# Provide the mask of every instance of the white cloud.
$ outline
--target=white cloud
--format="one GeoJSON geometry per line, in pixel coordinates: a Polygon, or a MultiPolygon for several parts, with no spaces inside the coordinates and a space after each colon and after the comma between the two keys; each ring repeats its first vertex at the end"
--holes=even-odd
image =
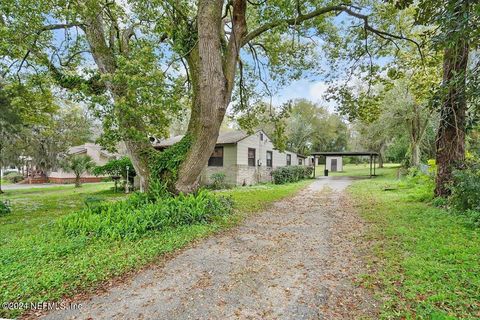
{"type": "Polygon", "coordinates": [[[306,80],[299,80],[292,83],[275,94],[272,101],[274,105],[279,105],[289,100],[298,99],[303,98],[319,104],[320,105],[327,107],[330,112],[335,112],[335,108],[336,104],[333,100],[329,102],[325,100],[324,96],[328,89],[329,85],[324,81],[317,81],[313,82],[306,80]]]}
{"type": "Polygon", "coordinates": [[[335,111],[336,103],[333,101],[328,101],[325,99],[325,95],[327,92],[330,85],[323,81],[319,81],[310,85],[309,90],[309,94],[310,98],[309,99],[322,105],[328,108],[330,112],[334,112],[335,111]]]}

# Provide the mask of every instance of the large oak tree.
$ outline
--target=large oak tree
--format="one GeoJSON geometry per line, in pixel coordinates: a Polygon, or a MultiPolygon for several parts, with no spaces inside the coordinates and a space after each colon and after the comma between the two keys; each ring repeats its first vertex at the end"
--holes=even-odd
{"type": "Polygon", "coordinates": [[[64,89],[81,95],[97,107],[98,114],[103,118],[106,138],[123,140],[144,188],[148,188],[150,176],[158,173],[150,171],[151,147],[148,139],[150,135],[161,135],[166,132],[174,113],[181,108],[179,101],[190,100],[191,112],[187,134],[190,141],[185,155],[181,159],[173,184],[175,191],[189,192],[196,189],[199,176],[214,148],[222,121],[230,104],[235,87],[239,86],[240,98],[245,87],[243,73],[248,63],[259,64],[268,62],[268,68],[282,76],[299,76],[301,69],[312,66],[305,57],[316,50],[306,41],[312,37],[328,42],[335,38],[335,17],[341,15],[343,20],[351,18],[357,23],[353,28],[358,30],[358,38],[362,44],[367,41],[367,49],[361,52],[368,55],[368,37],[387,43],[393,43],[404,38],[379,29],[373,19],[366,15],[372,8],[363,9],[346,2],[312,0],[300,1],[199,0],[129,1],[66,0],[46,1],[23,0],[18,3],[1,3],[0,30],[3,43],[2,52],[4,69],[18,74],[36,72],[49,74],[64,89]],[[246,58],[242,49],[251,53],[253,58],[246,58]],[[184,77],[189,85],[183,84],[184,77]]]}

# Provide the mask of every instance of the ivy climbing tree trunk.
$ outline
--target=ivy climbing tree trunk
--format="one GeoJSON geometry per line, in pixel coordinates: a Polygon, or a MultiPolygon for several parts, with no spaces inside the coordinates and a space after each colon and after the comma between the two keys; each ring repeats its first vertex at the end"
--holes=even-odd
{"type": "Polygon", "coordinates": [[[436,141],[436,157],[437,169],[435,195],[440,196],[449,196],[448,184],[452,181],[452,172],[455,167],[460,166],[464,162],[465,156],[465,132],[466,110],[467,107],[465,87],[466,83],[466,75],[469,51],[468,40],[463,38],[458,38],[453,45],[445,49],[444,56],[444,69],[443,82],[447,89],[444,100],[441,107],[441,116],[436,141]]]}

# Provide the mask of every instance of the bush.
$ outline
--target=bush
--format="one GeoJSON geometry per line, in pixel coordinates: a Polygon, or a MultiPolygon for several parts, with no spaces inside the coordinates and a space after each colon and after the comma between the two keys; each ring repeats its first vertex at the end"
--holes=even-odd
{"type": "Polygon", "coordinates": [[[282,167],[276,169],[272,171],[273,182],[276,184],[282,184],[286,183],[295,182],[303,179],[310,178],[313,172],[313,168],[309,166],[288,166],[282,167]]]}
{"type": "Polygon", "coordinates": [[[10,202],[6,201],[0,201],[0,216],[5,215],[11,212],[11,207],[10,202]]]}
{"type": "Polygon", "coordinates": [[[4,175],[4,179],[12,183],[17,183],[25,179],[24,178],[20,173],[16,172],[10,172],[4,175]]]}
{"type": "Polygon", "coordinates": [[[211,187],[215,190],[224,189],[227,187],[226,180],[226,174],[222,172],[219,172],[212,174],[210,177],[212,181],[211,187]]]}
{"type": "Polygon", "coordinates": [[[453,173],[454,179],[454,183],[450,186],[451,194],[449,201],[453,208],[463,211],[468,210],[476,210],[480,211],[480,165],[468,165],[467,168],[460,170],[455,170],[453,173]]]}
{"type": "Polygon", "coordinates": [[[450,187],[451,195],[449,198],[449,203],[454,210],[463,214],[476,226],[480,226],[480,163],[476,162],[469,162],[464,169],[453,171],[454,182],[450,187]]]}
{"type": "Polygon", "coordinates": [[[416,201],[423,202],[432,201],[434,198],[434,177],[428,173],[424,173],[416,167],[412,167],[404,170],[405,178],[398,182],[398,187],[410,189],[412,192],[409,193],[408,197],[410,201],[416,201]]]}
{"type": "Polygon", "coordinates": [[[96,166],[92,171],[96,176],[103,175],[107,175],[111,177],[115,177],[117,176],[122,177],[123,181],[127,179],[127,172],[126,168],[129,167],[128,173],[128,177],[131,183],[133,183],[133,180],[136,174],[135,170],[131,161],[127,156],[117,159],[113,159],[108,161],[105,165],[101,166],[96,166]]]}
{"type": "Polygon", "coordinates": [[[215,195],[203,189],[196,194],[180,195],[173,197],[165,197],[152,202],[145,194],[134,194],[126,200],[113,203],[102,203],[92,206],[88,206],[83,210],[69,215],[59,220],[58,224],[62,232],[69,236],[82,236],[112,239],[135,239],[149,232],[186,225],[207,223],[213,221],[215,217],[231,214],[233,206],[231,199],[215,195]]]}

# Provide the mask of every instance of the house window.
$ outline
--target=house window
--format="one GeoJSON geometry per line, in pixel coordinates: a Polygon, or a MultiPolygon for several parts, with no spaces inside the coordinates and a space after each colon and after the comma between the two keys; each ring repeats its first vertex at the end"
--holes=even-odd
{"type": "Polygon", "coordinates": [[[291,156],[292,155],[288,154],[286,156],[286,165],[289,166],[291,165],[291,156]]]}
{"type": "Polygon", "coordinates": [[[218,146],[220,147],[215,147],[215,148],[208,162],[208,166],[215,166],[219,167],[223,166],[223,158],[224,152],[223,154],[224,149],[223,146],[218,146]]]}
{"type": "Polygon", "coordinates": [[[302,158],[298,158],[298,165],[303,165],[303,163],[302,158]]]}
{"type": "Polygon", "coordinates": [[[248,148],[248,166],[255,166],[256,150],[253,148],[248,148]]]}
{"type": "Polygon", "coordinates": [[[264,140],[264,136],[263,133],[260,133],[260,140],[263,141],[264,140]]]}
{"type": "Polygon", "coordinates": [[[268,167],[272,167],[273,165],[273,152],[271,151],[267,151],[266,154],[266,166],[268,167]]]}

